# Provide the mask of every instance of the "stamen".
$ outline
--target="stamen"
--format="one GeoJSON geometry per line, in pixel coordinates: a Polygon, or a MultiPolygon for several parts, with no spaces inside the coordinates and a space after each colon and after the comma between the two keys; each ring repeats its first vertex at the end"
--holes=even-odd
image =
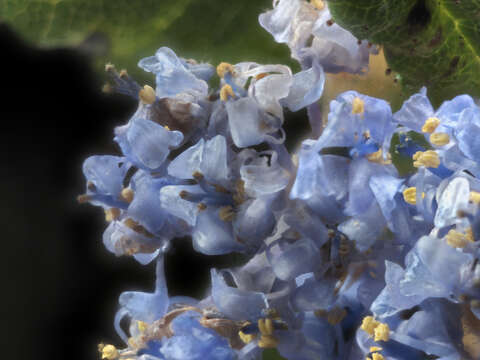
{"type": "Polygon", "coordinates": [[[478,205],[479,203],[480,205],[480,192],[472,191],[470,193],[469,201],[470,201],[478,205]]]}
{"type": "Polygon", "coordinates": [[[220,78],[223,78],[227,72],[232,74],[233,76],[234,72],[234,67],[230,63],[222,62],[217,66],[217,73],[220,78]]]}
{"type": "Polygon", "coordinates": [[[102,359],[113,360],[118,358],[119,356],[119,355],[118,351],[115,346],[109,344],[109,345],[104,346],[102,349],[102,359]]]}
{"type": "Polygon", "coordinates": [[[387,159],[386,161],[383,157],[383,151],[384,150],[380,149],[379,150],[366,156],[367,160],[371,161],[371,162],[387,165],[392,163],[391,157],[389,153],[387,155],[387,159]]]}
{"type": "Polygon", "coordinates": [[[219,215],[220,219],[226,222],[230,222],[234,220],[235,214],[232,206],[228,205],[229,206],[224,206],[220,208],[219,213],[219,215]]]}
{"type": "Polygon", "coordinates": [[[77,202],[80,204],[86,203],[90,201],[93,198],[89,195],[86,194],[82,194],[77,196],[77,202]]]}
{"type": "Polygon", "coordinates": [[[343,321],[347,314],[346,310],[344,308],[336,307],[335,307],[328,313],[327,317],[327,321],[332,325],[336,325],[343,321]]]}
{"type": "Polygon", "coordinates": [[[419,167],[423,166],[431,168],[438,168],[440,164],[440,159],[438,155],[435,151],[432,150],[428,150],[423,152],[421,151],[417,151],[413,156],[413,166],[418,168],[419,167]]]}
{"type": "Polygon", "coordinates": [[[269,75],[268,73],[261,73],[257,75],[256,76],[255,78],[257,81],[269,75]]]}
{"type": "Polygon", "coordinates": [[[240,179],[240,180],[237,181],[235,185],[235,194],[233,195],[233,199],[235,204],[238,205],[242,204],[245,200],[245,194],[244,181],[240,179]]]}
{"type": "Polygon", "coordinates": [[[134,197],[134,191],[130,188],[124,188],[121,192],[120,197],[125,201],[128,203],[130,203],[133,201],[134,197]]]}
{"type": "MultiPolygon", "coordinates": [[[[473,242],[473,236],[471,237],[467,235],[453,229],[451,229],[447,234],[445,237],[448,245],[449,245],[455,248],[464,248],[468,243],[469,242],[473,242]]],[[[470,230],[471,232],[471,228],[469,228],[470,230]]]]}
{"type": "Polygon", "coordinates": [[[264,319],[258,319],[258,326],[261,336],[259,341],[258,346],[262,348],[274,348],[278,345],[278,341],[273,335],[274,331],[274,327],[272,319],[268,318],[264,319]]]}
{"type": "Polygon", "coordinates": [[[421,131],[425,133],[433,133],[440,123],[440,119],[439,119],[435,117],[431,117],[427,119],[422,127],[421,131]]]}
{"type": "Polygon", "coordinates": [[[119,208],[110,208],[105,210],[105,218],[107,222],[111,222],[118,219],[120,216],[121,212],[119,208]]]}
{"type": "Polygon", "coordinates": [[[321,0],[311,0],[311,4],[318,10],[323,10],[325,6],[324,2],[321,0]]]}
{"type": "MultiPolygon", "coordinates": [[[[403,197],[406,203],[413,205],[416,205],[416,187],[409,187],[403,191],[403,197]]],[[[422,194],[422,200],[425,196],[425,194],[423,191],[422,194]]]]}
{"type": "Polygon", "coordinates": [[[387,341],[389,340],[389,336],[390,330],[388,325],[384,323],[380,323],[379,325],[375,327],[374,332],[375,336],[374,337],[374,341],[387,341]]]}
{"type": "Polygon", "coordinates": [[[137,326],[140,332],[145,332],[147,330],[148,326],[148,324],[147,323],[142,321],[138,321],[137,326]]]}
{"type": "Polygon", "coordinates": [[[268,336],[262,335],[258,343],[258,346],[261,348],[276,348],[278,344],[278,340],[274,337],[272,336],[268,336]]]}
{"type": "Polygon", "coordinates": [[[203,211],[207,209],[207,205],[204,203],[198,203],[197,208],[199,211],[203,211]]]}
{"type": "Polygon", "coordinates": [[[220,99],[225,102],[226,101],[228,100],[229,96],[233,98],[235,98],[235,94],[231,86],[227,84],[226,84],[221,88],[220,93],[220,99]]]}
{"type": "Polygon", "coordinates": [[[239,331],[238,334],[241,340],[246,344],[250,343],[250,342],[256,338],[256,334],[246,334],[241,331],[239,331]]]}
{"type": "Polygon", "coordinates": [[[364,101],[358,97],[355,97],[352,103],[352,114],[363,114],[364,112],[364,101]]]}
{"type": "Polygon", "coordinates": [[[361,325],[361,329],[371,336],[373,336],[375,333],[375,328],[380,325],[380,322],[375,320],[373,316],[366,316],[363,320],[361,325]]]}
{"type": "Polygon", "coordinates": [[[105,71],[107,72],[111,72],[115,70],[115,66],[111,63],[107,63],[106,65],[105,63],[105,71]]]}
{"type": "Polygon", "coordinates": [[[475,242],[475,239],[473,233],[473,229],[470,227],[466,229],[465,233],[466,239],[470,242],[475,242]]]}
{"type": "Polygon", "coordinates": [[[382,347],[376,346],[372,346],[371,348],[370,346],[369,352],[377,352],[383,350],[382,347]]]}
{"type": "Polygon", "coordinates": [[[141,101],[145,104],[149,104],[150,105],[154,103],[156,99],[156,95],[155,91],[151,86],[147,85],[145,85],[139,92],[139,97],[141,101]]]}
{"type": "Polygon", "coordinates": [[[438,146],[443,146],[449,143],[450,141],[449,135],[447,133],[443,133],[439,132],[441,133],[434,133],[430,135],[430,141],[433,145],[438,146]]]}
{"type": "Polygon", "coordinates": [[[373,353],[372,356],[372,360],[385,360],[385,358],[379,353],[373,353]]]}
{"type": "Polygon", "coordinates": [[[201,172],[197,171],[195,171],[192,175],[195,180],[199,181],[203,180],[204,176],[201,172]]]}

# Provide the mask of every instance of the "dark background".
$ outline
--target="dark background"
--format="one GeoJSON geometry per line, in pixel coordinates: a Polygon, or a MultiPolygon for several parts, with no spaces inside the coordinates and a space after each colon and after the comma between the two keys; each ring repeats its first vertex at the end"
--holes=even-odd
{"type": "MultiPolygon", "coordinates": [[[[82,161],[92,154],[120,154],[113,140],[113,128],[126,122],[136,107],[136,102],[121,95],[103,95],[100,90],[105,78],[92,70],[93,59],[74,49],[39,49],[27,44],[5,25],[0,25],[0,81],[2,92],[0,99],[0,118],[2,126],[0,146],[2,159],[0,171],[2,257],[1,320],[2,357],[6,359],[58,359],[62,358],[86,360],[100,358],[95,346],[100,342],[121,344],[113,329],[113,319],[119,294],[126,290],[152,291],[154,282],[154,265],[142,266],[130,258],[117,258],[103,248],[102,235],[105,225],[103,210],[87,205],[78,205],[75,197],[84,191],[84,180],[81,170],[82,161]]],[[[166,256],[166,272],[170,295],[184,295],[203,297],[209,282],[209,267],[226,267],[233,260],[227,256],[209,257],[194,253],[188,239],[174,241],[173,250],[166,256]]],[[[306,127],[305,113],[299,113],[291,123],[298,129],[306,127]]]]}

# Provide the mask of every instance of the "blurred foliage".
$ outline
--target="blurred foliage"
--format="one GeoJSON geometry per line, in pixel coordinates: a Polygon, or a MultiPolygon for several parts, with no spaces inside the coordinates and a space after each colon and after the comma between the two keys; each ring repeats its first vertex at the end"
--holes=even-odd
{"type": "Polygon", "coordinates": [[[265,349],[262,354],[262,360],[286,360],[285,358],[281,357],[276,349],[265,349]]]}
{"type": "Polygon", "coordinates": [[[480,96],[480,24],[480,0],[330,0],[329,5],[333,18],[338,24],[348,29],[357,37],[383,46],[387,62],[392,70],[400,74],[403,88],[408,93],[417,92],[422,85],[427,86],[433,103],[438,106],[441,102],[460,94],[467,93],[473,96],[480,96]]]}
{"type": "Polygon", "coordinates": [[[35,44],[48,46],[71,45],[94,55],[99,69],[108,61],[114,63],[120,68],[127,68],[130,73],[140,81],[154,78],[137,68],[138,59],[152,55],[160,46],[170,46],[179,56],[210,62],[214,64],[225,61],[234,63],[247,60],[263,63],[283,63],[296,67],[297,65],[291,60],[288,48],[274,42],[270,35],[258,25],[258,15],[272,6],[271,0],[245,0],[227,3],[217,0],[135,0],[0,0],[0,19],[8,23],[25,38],[35,44]]]}
{"type": "MultiPolygon", "coordinates": [[[[382,49],[378,55],[370,55],[369,70],[365,75],[355,75],[348,73],[330,74],[326,74],[326,80],[325,87],[322,99],[322,106],[327,111],[329,102],[334,99],[338,94],[352,89],[367,95],[384,99],[390,103],[393,111],[398,110],[404,100],[408,97],[407,93],[403,91],[397,79],[396,75],[392,73],[386,62],[382,49]]],[[[327,112],[324,111],[326,122],[326,116],[327,112]]]]}

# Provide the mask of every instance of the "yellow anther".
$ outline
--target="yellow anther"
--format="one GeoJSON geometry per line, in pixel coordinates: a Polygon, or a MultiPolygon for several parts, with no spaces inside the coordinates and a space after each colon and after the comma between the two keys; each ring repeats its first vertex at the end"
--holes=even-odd
{"type": "Polygon", "coordinates": [[[453,229],[449,230],[445,238],[446,238],[447,244],[455,248],[464,248],[468,243],[469,242],[473,242],[473,234],[471,228],[469,228],[470,232],[467,229],[466,234],[464,234],[453,229]]]}
{"type": "Polygon", "coordinates": [[[372,346],[371,348],[370,346],[369,352],[377,352],[382,350],[382,348],[378,346],[372,346]]]}
{"type": "Polygon", "coordinates": [[[238,334],[241,340],[246,344],[250,343],[256,336],[253,334],[246,334],[241,331],[239,331],[238,334]]]}
{"type": "Polygon", "coordinates": [[[385,360],[385,358],[379,353],[373,353],[372,356],[372,360],[385,360]]]}
{"type": "Polygon", "coordinates": [[[390,157],[389,155],[391,154],[387,154],[387,158],[386,161],[383,157],[383,151],[384,150],[380,149],[379,150],[366,156],[367,159],[372,162],[386,165],[387,164],[391,164],[392,162],[390,157]]]}
{"type": "Polygon", "coordinates": [[[352,103],[352,114],[363,114],[364,112],[364,101],[358,97],[355,97],[352,103]]]}
{"type": "Polygon", "coordinates": [[[134,192],[132,189],[128,188],[124,188],[121,192],[121,198],[128,203],[131,203],[133,200],[134,196],[134,192]]]}
{"type": "Polygon", "coordinates": [[[110,208],[106,210],[105,211],[105,218],[107,222],[110,222],[116,220],[120,217],[120,213],[121,213],[120,209],[116,208],[110,208]]]}
{"type": "Polygon", "coordinates": [[[478,205],[479,203],[480,205],[480,192],[472,191],[471,190],[469,200],[474,203],[478,205]]]}
{"type": "Polygon", "coordinates": [[[229,206],[224,206],[219,209],[219,215],[220,219],[226,222],[231,222],[234,218],[235,214],[233,208],[234,207],[227,205],[229,206]]]}
{"type": "Polygon", "coordinates": [[[147,330],[148,326],[148,324],[147,323],[142,321],[138,321],[137,326],[140,332],[143,332],[147,330]]]}
{"type": "Polygon", "coordinates": [[[431,168],[437,168],[440,164],[440,159],[438,155],[435,151],[431,150],[424,151],[426,152],[419,151],[414,154],[413,157],[414,162],[413,163],[414,167],[419,167],[423,166],[431,168]]]}
{"type": "Polygon", "coordinates": [[[274,337],[270,335],[263,335],[260,338],[259,342],[258,340],[258,346],[261,348],[273,348],[277,347],[278,343],[278,340],[274,337]]]}
{"type": "Polygon", "coordinates": [[[221,88],[220,93],[220,99],[223,101],[227,101],[229,97],[229,96],[233,98],[235,97],[235,94],[231,86],[227,84],[226,84],[221,88]]]}
{"type": "Polygon", "coordinates": [[[427,119],[422,127],[422,132],[427,133],[433,133],[440,123],[440,121],[438,118],[434,117],[431,117],[427,119]]]}
{"type": "Polygon", "coordinates": [[[165,130],[170,131],[171,130],[166,124],[164,127],[165,130]]]}
{"type": "Polygon", "coordinates": [[[197,208],[200,211],[206,210],[207,209],[207,205],[204,203],[198,203],[197,208]]]}
{"type": "Polygon", "coordinates": [[[203,180],[204,176],[200,171],[197,171],[193,172],[192,176],[195,180],[199,181],[203,180]]]}
{"type": "Polygon", "coordinates": [[[261,73],[257,75],[256,74],[255,78],[257,81],[269,75],[268,73],[261,73]]]}
{"type": "Polygon", "coordinates": [[[231,73],[233,76],[234,72],[234,67],[230,63],[222,62],[217,66],[217,73],[220,78],[223,78],[227,72],[231,73]]]}
{"type": "Polygon", "coordinates": [[[327,316],[327,320],[331,325],[335,325],[338,324],[346,317],[347,313],[345,309],[338,307],[336,307],[329,311],[327,316]]]}
{"type": "Polygon", "coordinates": [[[311,0],[311,4],[317,9],[319,10],[323,10],[325,6],[324,2],[321,0],[311,0]]]}
{"type": "Polygon", "coordinates": [[[328,313],[326,310],[322,309],[318,309],[314,311],[314,315],[319,318],[324,317],[325,317],[329,314],[328,313]]]}
{"type": "Polygon", "coordinates": [[[111,345],[107,345],[102,348],[102,359],[106,359],[111,360],[117,359],[119,356],[119,354],[115,346],[111,345]]]}
{"type": "Polygon", "coordinates": [[[110,84],[106,83],[102,86],[102,92],[106,94],[110,94],[113,93],[113,88],[110,84]]]}
{"type": "Polygon", "coordinates": [[[467,240],[471,242],[474,242],[475,241],[472,228],[470,227],[466,229],[465,234],[467,240]]]}
{"type": "MultiPolygon", "coordinates": [[[[413,205],[416,205],[416,187],[409,187],[403,191],[403,197],[406,203],[413,205]]],[[[422,193],[422,198],[426,197],[425,196],[425,194],[423,191],[422,193]]]]}
{"type": "Polygon", "coordinates": [[[369,335],[373,336],[375,333],[375,328],[380,325],[380,322],[376,320],[375,320],[373,316],[366,316],[363,320],[361,325],[361,329],[368,333],[369,335]]]}
{"type": "Polygon", "coordinates": [[[259,319],[257,323],[258,325],[259,330],[262,335],[268,335],[265,323],[265,319],[259,319]]]}
{"type": "Polygon", "coordinates": [[[141,101],[145,104],[152,104],[155,102],[156,98],[155,90],[150,86],[149,85],[145,85],[139,92],[139,96],[141,101]]]}
{"type": "Polygon", "coordinates": [[[373,360],[371,358],[367,356],[365,359],[366,360],[373,360]]]}
{"type": "Polygon", "coordinates": [[[272,319],[268,318],[266,318],[265,321],[265,325],[267,333],[265,334],[269,335],[273,335],[274,331],[274,327],[272,319]]]}
{"type": "Polygon", "coordinates": [[[127,341],[128,345],[132,348],[137,348],[138,346],[138,344],[135,338],[133,337],[129,337],[127,341]]]}
{"type": "Polygon", "coordinates": [[[108,72],[115,70],[115,66],[111,63],[107,63],[105,66],[105,71],[108,72]]]}
{"type": "Polygon", "coordinates": [[[447,133],[443,133],[439,132],[440,133],[432,133],[430,136],[430,141],[433,145],[438,146],[443,146],[449,143],[450,141],[449,135],[447,133]]]}
{"type": "Polygon", "coordinates": [[[97,346],[97,348],[100,353],[102,352],[104,347],[105,347],[105,344],[103,343],[99,343],[97,346]]]}
{"type": "Polygon", "coordinates": [[[126,69],[122,69],[119,73],[119,77],[121,78],[125,78],[128,77],[128,73],[126,69]]]}
{"type": "Polygon", "coordinates": [[[379,325],[375,327],[374,332],[374,341],[388,341],[389,339],[390,330],[388,325],[384,323],[380,323],[379,325]]]}

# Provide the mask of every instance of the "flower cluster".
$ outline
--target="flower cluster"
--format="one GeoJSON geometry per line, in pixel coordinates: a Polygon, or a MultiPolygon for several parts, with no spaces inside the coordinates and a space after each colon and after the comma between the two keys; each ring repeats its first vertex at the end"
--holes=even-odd
{"type": "Polygon", "coordinates": [[[217,67],[180,58],[169,48],[160,48],[154,56],[140,60],[139,67],[156,75],[156,89],[140,86],[126,74],[107,64],[115,90],[139,99],[138,109],[126,125],[115,128],[115,137],[123,156],[91,156],[82,165],[87,182],[86,192],[78,200],[103,207],[109,225],[102,238],[107,249],[118,256],[130,255],[143,264],[156,261],[156,285],[154,293],[125,292],[119,297],[120,308],[115,318],[115,328],[127,346],[120,350],[111,344],[98,347],[104,359],[172,360],[189,359],[240,360],[261,359],[264,348],[276,348],[283,358],[303,360],[326,359],[478,359],[480,334],[480,220],[480,144],[476,135],[480,129],[480,109],[468,95],[458,96],[434,110],[423,88],[394,113],[387,102],[351,91],[341,94],[330,105],[327,124],[319,138],[304,140],[297,154],[289,154],[284,144],[284,108],[294,111],[308,107],[312,127],[321,125],[316,104],[323,91],[324,70],[359,72],[367,65],[370,48],[330,21],[327,5],[320,1],[275,0],[273,9],[260,16],[260,23],[280,42],[286,42],[303,69],[295,74],[284,65],[262,65],[250,62],[235,64],[221,63],[217,67]],[[195,250],[209,256],[241,251],[251,259],[241,266],[222,270],[212,269],[210,294],[206,298],[169,297],[163,269],[164,255],[174,238],[190,236],[195,250]],[[391,158],[391,153],[411,164],[414,170],[401,176],[391,158]],[[214,75],[220,77],[219,89],[213,89],[207,84],[214,75]],[[129,323],[128,332],[119,324],[127,317],[129,323]]]}

